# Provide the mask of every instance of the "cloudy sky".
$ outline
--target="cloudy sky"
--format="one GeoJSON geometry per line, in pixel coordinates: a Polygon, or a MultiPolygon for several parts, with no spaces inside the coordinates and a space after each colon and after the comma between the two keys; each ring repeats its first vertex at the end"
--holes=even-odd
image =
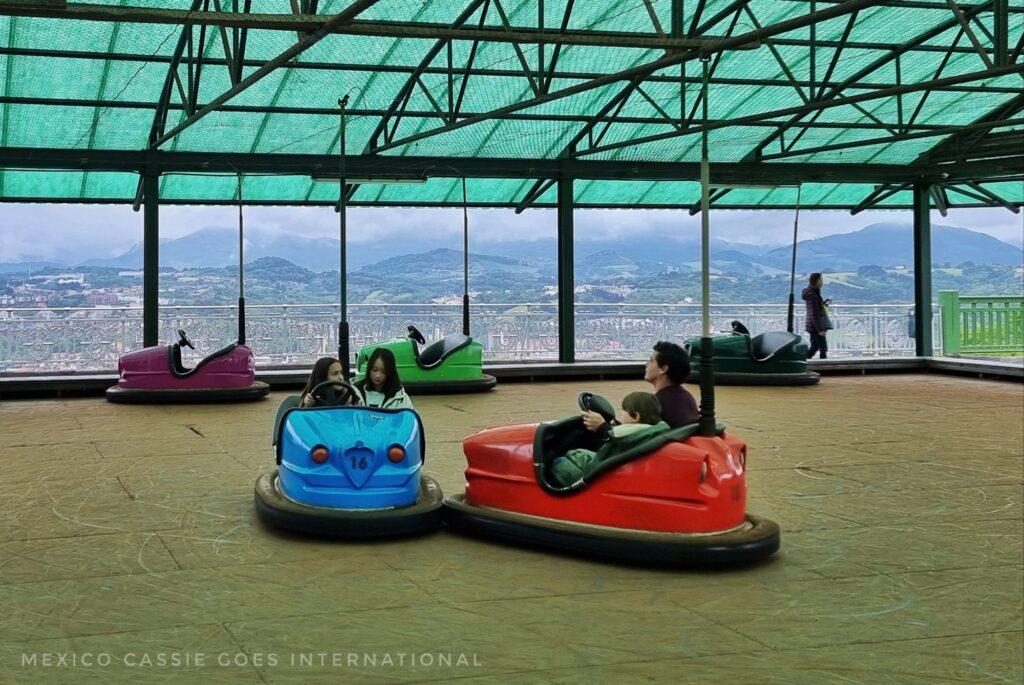
{"type": "MultiPolygon", "coordinates": [[[[73,263],[93,258],[117,256],[142,238],[142,215],[122,206],[0,204],[0,262],[42,259],[73,263]]],[[[400,247],[402,235],[436,233],[439,244],[458,243],[462,225],[461,210],[421,209],[356,209],[349,211],[349,241],[356,242],[390,240],[400,247]]],[[[596,239],[627,240],[650,235],[698,236],[700,219],[682,210],[577,210],[575,218],[577,236],[585,234],[596,239]]],[[[508,240],[528,240],[555,236],[555,210],[532,210],[516,216],[511,210],[478,209],[470,211],[470,224],[475,244],[499,243],[508,240]]],[[[793,211],[741,211],[713,210],[711,228],[714,236],[734,242],[761,244],[782,244],[791,241],[793,211]]],[[[246,208],[245,226],[315,235],[337,235],[337,215],[331,208],[256,208],[246,208]]],[[[847,211],[801,211],[800,239],[854,231],[875,222],[911,223],[909,210],[871,211],[851,217],[847,211]]],[[[958,209],[943,218],[935,211],[932,222],[978,230],[1019,246],[1024,238],[1024,218],[1002,209],[958,209]]],[[[237,210],[231,207],[169,206],[161,209],[161,236],[166,239],[179,237],[206,227],[236,227],[237,210]]]]}

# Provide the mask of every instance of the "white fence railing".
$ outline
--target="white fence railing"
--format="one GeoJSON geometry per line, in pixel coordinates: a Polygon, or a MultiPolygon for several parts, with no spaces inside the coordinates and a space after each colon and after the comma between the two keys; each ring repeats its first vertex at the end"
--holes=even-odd
{"type": "MultiPolygon", "coordinates": [[[[0,373],[113,370],[119,355],[142,347],[142,311],[139,307],[38,309],[0,308],[0,373]]],[[[657,340],[683,340],[700,335],[700,306],[679,304],[577,304],[576,309],[576,351],[579,360],[643,359],[657,340]]],[[[247,307],[247,339],[260,366],[308,365],[318,357],[336,353],[338,306],[314,304],[289,305],[251,305],[247,307]]],[[[543,361],[558,358],[557,304],[522,303],[518,304],[481,304],[471,306],[471,334],[483,344],[487,361],[543,361]]],[[[914,342],[910,335],[910,304],[883,305],[833,305],[830,312],[838,328],[829,335],[830,356],[889,356],[914,354],[914,342]]],[[[373,342],[404,335],[407,324],[416,324],[428,339],[461,330],[461,308],[457,305],[350,304],[349,308],[353,351],[373,342]]],[[[197,348],[194,357],[199,358],[237,338],[236,313],[234,307],[166,306],[160,308],[160,341],[173,341],[179,328],[185,329],[197,348]]],[[[712,307],[713,326],[724,331],[732,320],[742,320],[753,333],[785,328],[786,306],[766,304],[731,304],[712,307]]],[[[941,325],[937,309],[933,319],[933,339],[939,345],[941,325]]],[[[802,306],[798,308],[797,329],[802,328],[802,306]]]]}

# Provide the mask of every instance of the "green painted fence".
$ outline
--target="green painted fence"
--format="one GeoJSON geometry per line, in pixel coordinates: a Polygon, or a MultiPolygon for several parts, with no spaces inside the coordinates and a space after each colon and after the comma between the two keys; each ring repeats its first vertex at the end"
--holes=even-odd
{"type": "Polygon", "coordinates": [[[942,316],[942,334],[944,355],[978,354],[1001,355],[1013,354],[1024,355],[1024,297],[1010,296],[982,297],[975,296],[965,297],[954,291],[938,291],[938,301],[942,316]]]}

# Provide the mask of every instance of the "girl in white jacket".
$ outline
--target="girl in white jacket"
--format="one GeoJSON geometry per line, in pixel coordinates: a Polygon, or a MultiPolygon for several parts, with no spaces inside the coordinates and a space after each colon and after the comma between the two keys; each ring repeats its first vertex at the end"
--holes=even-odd
{"type": "Polygon", "coordinates": [[[355,384],[362,396],[364,406],[386,409],[416,409],[402,386],[398,373],[396,361],[392,352],[385,348],[375,348],[368,359],[366,377],[355,384]]]}

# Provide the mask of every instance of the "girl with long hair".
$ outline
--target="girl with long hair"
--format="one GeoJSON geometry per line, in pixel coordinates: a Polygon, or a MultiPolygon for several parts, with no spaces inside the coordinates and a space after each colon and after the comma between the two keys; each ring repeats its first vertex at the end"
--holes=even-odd
{"type": "MultiPolygon", "coordinates": [[[[325,357],[318,360],[314,365],[306,385],[301,395],[300,406],[305,407],[311,407],[316,405],[316,399],[310,394],[317,385],[327,381],[345,381],[341,362],[331,357],[325,357]]],[[[343,404],[352,404],[351,398],[346,397],[349,393],[345,390],[329,387],[321,391],[321,396],[331,404],[338,404],[347,399],[343,404]]]]}
{"type": "Polygon", "coordinates": [[[403,408],[414,409],[412,402],[401,384],[394,355],[388,348],[375,348],[368,359],[366,375],[363,379],[354,383],[362,395],[362,401],[365,406],[387,409],[398,409],[403,408]]]}

